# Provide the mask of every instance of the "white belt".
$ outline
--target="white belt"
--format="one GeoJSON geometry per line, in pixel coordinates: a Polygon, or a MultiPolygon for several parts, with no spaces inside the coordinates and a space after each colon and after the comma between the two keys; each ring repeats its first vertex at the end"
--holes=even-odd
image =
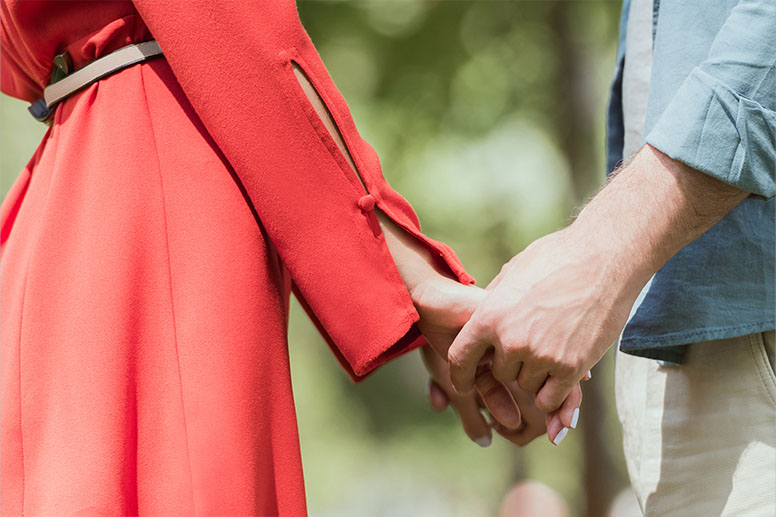
{"type": "Polygon", "coordinates": [[[45,88],[43,97],[31,106],[29,110],[36,119],[44,122],[48,121],[56,104],[75,92],[96,81],[122,69],[155,56],[161,55],[162,51],[155,39],[141,43],[128,45],[95,60],[45,88]]]}

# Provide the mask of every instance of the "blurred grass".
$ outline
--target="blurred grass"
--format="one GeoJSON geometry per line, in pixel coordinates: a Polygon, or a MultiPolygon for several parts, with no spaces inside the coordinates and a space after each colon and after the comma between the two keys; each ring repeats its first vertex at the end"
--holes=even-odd
{"type": "MultiPolygon", "coordinates": [[[[299,12],[334,79],[348,101],[361,132],[380,154],[385,176],[415,206],[426,234],[452,245],[482,286],[497,273],[503,263],[534,239],[566,224],[571,210],[603,180],[603,116],[614,51],[618,2],[383,1],[303,1],[299,12]],[[561,67],[560,38],[569,39],[582,69],[575,74],[574,92],[581,96],[587,124],[582,136],[593,151],[593,161],[580,172],[561,143],[568,125],[568,107],[559,101],[557,85],[574,71],[561,67]],[[568,23],[568,33],[558,34],[558,12],[568,23]]],[[[289,343],[309,506],[312,515],[350,516],[375,515],[471,516],[494,515],[504,493],[519,478],[537,479],[560,491],[577,515],[584,514],[583,447],[580,431],[571,433],[561,447],[554,447],[543,437],[522,450],[496,439],[491,448],[482,450],[467,439],[451,410],[437,415],[426,403],[427,376],[417,354],[399,359],[357,386],[352,385],[299,307],[293,303],[289,343]]],[[[0,100],[0,184],[3,196],[31,156],[47,127],[30,118],[25,103],[3,96],[0,100]]],[[[609,354],[593,372],[603,383],[607,410],[599,422],[586,422],[588,432],[603,433],[624,483],[620,430],[614,414],[611,358],[609,354]]]]}
{"type": "Polygon", "coordinates": [[[47,127],[31,117],[27,110],[28,103],[10,97],[6,95],[0,95],[0,186],[3,198],[8,191],[19,172],[25,167],[46,131],[47,127]]]}

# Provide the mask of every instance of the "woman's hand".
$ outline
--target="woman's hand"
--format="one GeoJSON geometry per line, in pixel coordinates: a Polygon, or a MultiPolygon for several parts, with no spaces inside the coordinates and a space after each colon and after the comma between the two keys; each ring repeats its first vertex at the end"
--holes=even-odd
{"type": "Polygon", "coordinates": [[[505,429],[514,429],[520,426],[520,409],[508,390],[491,375],[488,367],[478,374],[476,385],[477,391],[467,394],[459,394],[452,387],[449,370],[446,360],[447,350],[457,334],[487,293],[481,288],[464,285],[441,276],[432,276],[416,286],[410,293],[420,315],[418,326],[429,344],[421,352],[432,379],[430,390],[431,405],[434,409],[443,410],[449,403],[455,408],[469,437],[481,446],[488,446],[491,441],[490,427],[480,412],[480,408],[486,408],[494,419],[505,429]]]}
{"type": "MultiPolygon", "coordinates": [[[[488,447],[492,441],[491,428],[504,438],[521,447],[547,432],[550,440],[557,446],[567,433],[560,434],[565,427],[558,411],[547,415],[537,408],[534,395],[522,390],[517,383],[513,382],[506,386],[520,410],[520,422],[516,428],[510,429],[491,417],[487,423],[481,411],[486,408],[478,392],[460,394],[455,391],[450,380],[448,363],[430,346],[425,346],[420,351],[431,377],[429,381],[429,394],[430,404],[433,409],[442,412],[451,404],[459,417],[466,434],[476,443],[482,447],[488,447]]],[[[572,392],[567,408],[571,408],[567,420],[576,424],[577,417],[573,416],[574,407],[579,407],[582,395],[578,385],[572,392]]]]}
{"type": "Polygon", "coordinates": [[[516,428],[510,429],[491,417],[491,422],[486,422],[481,411],[486,408],[478,392],[471,392],[467,394],[460,394],[454,389],[450,380],[448,363],[432,347],[427,345],[421,349],[421,354],[431,377],[429,381],[429,398],[431,407],[435,410],[442,412],[451,404],[459,417],[465,432],[473,441],[482,447],[488,447],[492,441],[491,428],[504,438],[521,447],[546,433],[553,444],[558,445],[565,436],[563,420],[569,421],[576,425],[579,413],[574,416],[574,409],[579,407],[583,395],[579,386],[574,389],[563,409],[568,414],[561,420],[560,411],[546,415],[536,405],[534,395],[521,389],[516,381],[505,386],[520,409],[520,422],[516,428]]]}
{"type": "Polygon", "coordinates": [[[488,447],[492,441],[492,435],[490,426],[481,413],[482,403],[477,393],[473,392],[464,395],[458,394],[453,388],[449,376],[449,371],[446,360],[439,355],[434,349],[427,345],[421,349],[421,354],[430,376],[429,383],[429,397],[431,407],[437,411],[443,411],[451,404],[459,417],[464,430],[470,439],[482,447],[488,447]]]}
{"type": "Polygon", "coordinates": [[[516,382],[512,382],[507,387],[521,410],[521,424],[515,429],[509,429],[494,421],[492,426],[495,431],[504,438],[517,445],[522,447],[547,432],[548,428],[549,416],[544,413],[536,407],[534,395],[522,390],[516,382]]]}
{"type": "MultiPolygon", "coordinates": [[[[486,294],[484,290],[473,286],[463,285],[447,276],[445,271],[439,269],[434,259],[426,248],[400,228],[383,213],[376,210],[388,247],[393,257],[400,275],[420,316],[418,327],[430,345],[441,358],[446,358],[448,349],[459,332],[469,319],[486,294]]],[[[475,386],[484,404],[494,418],[507,428],[514,429],[520,425],[520,411],[508,390],[491,376],[489,366],[478,372],[475,386]]],[[[434,361],[432,374],[440,381],[436,384],[446,391],[446,395],[465,420],[463,425],[473,440],[485,443],[485,436],[490,437],[490,431],[483,435],[482,416],[477,420],[471,408],[478,408],[476,395],[472,393],[467,396],[457,394],[450,385],[447,366],[434,361]],[[446,372],[441,375],[442,368],[446,372]]]]}

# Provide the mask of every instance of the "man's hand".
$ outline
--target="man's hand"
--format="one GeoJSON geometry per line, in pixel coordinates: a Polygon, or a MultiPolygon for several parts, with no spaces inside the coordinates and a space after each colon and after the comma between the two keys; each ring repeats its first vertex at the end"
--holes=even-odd
{"type": "MultiPolygon", "coordinates": [[[[579,408],[583,393],[578,385],[574,388],[560,411],[550,414],[546,414],[536,407],[534,395],[522,390],[514,380],[506,386],[520,410],[520,424],[514,428],[508,428],[491,417],[490,427],[503,437],[519,446],[523,446],[547,432],[550,439],[556,446],[565,437],[565,433],[561,434],[564,428],[575,428],[579,415],[579,408]]],[[[490,430],[481,413],[486,408],[477,390],[466,394],[459,394],[452,386],[448,364],[433,348],[427,346],[420,350],[431,377],[429,384],[429,396],[431,408],[441,412],[451,404],[459,416],[466,434],[480,446],[487,447],[492,441],[490,430]]],[[[489,371],[479,375],[489,375],[489,371]]]]}
{"type": "Polygon", "coordinates": [[[448,354],[454,387],[464,393],[471,390],[478,365],[489,349],[493,349],[493,372],[496,378],[506,384],[516,379],[521,388],[536,395],[536,406],[547,413],[556,411],[588,369],[596,363],[622,330],[631,307],[645,283],[675,253],[701,235],[749,194],[671,159],[654,148],[645,146],[636,156],[587,206],[571,226],[536,241],[506,265],[483,302],[450,347],[448,354]]]}
{"type": "MultiPolygon", "coordinates": [[[[614,292],[615,284],[605,272],[606,258],[589,254],[589,248],[573,240],[567,231],[559,231],[536,241],[506,264],[486,298],[457,338],[449,352],[453,383],[463,393],[470,391],[473,373],[486,349],[493,347],[492,369],[496,379],[506,384],[517,380],[519,387],[531,394],[536,394],[536,405],[543,412],[552,412],[559,408],[573,388],[615,340],[627,317],[630,305],[618,302],[622,297],[614,292]]],[[[634,300],[638,293],[636,288],[631,295],[634,300]]]]}
{"type": "Polygon", "coordinates": [[[582,394],[578,386],[571,392],[560,411],[547,416],[536,407],[534,395],[523,390],[513,381],[505,386],[494,378],[489,360],[483,361],[479,366],[475,382],[476,391],[464,394],[456,392],[450,380],[450,371],[446,360],[448,348],[466,322],[486,295],[486,291],[472,286],[465,286],[450,280],[434,277],[419,285],[413,293],[421,318],[418,326],[430,344],[421,351],[431,378],[429,393],[432,408],[442,411],[450,403],[458,414],[467,435],[480,446],[488,446],[491,442],[490,426],[482,416],[481,409],[486,409],[494,421],[491,426],[503,436],[514,443],[524,445],[549,430],[550,439],[555,442],[560,432],[565,428],[572,427],[577,417],[574,413],[581,403],[582,394]]]}
{"type": "MultiPolygon", "coordinates": [[[[491,417],[491,422],[487,423],[480,412],[486,408],[478,392],[474,391],[467,394],[461,394],[455,391],[451,384],[448,365],[445,358],[440,357],[431,347],[427,346],[421,350],[424,360],[431,377],[429,384],[429,396],[431,408],[443,412],[450,404],[455,409],[468,436],[480,446],[485,447],[491,443],[491,428],[503,437],[519,446],[523,446],[547,432],[551,434],[551,440],[555,440],[564,427],[559,414],[547,415],[537,408],[534,401],[534,395],[524,391],[514,382],[506,386],[520,409],[520,424],[511,430],[491,417]]],[[[581,398],[581,390],[577,388],[570,397],[573,406],[578,408],[581,398]]],[[[574,420],[573,411],[568,416],[568,421],[574,420]]]]}

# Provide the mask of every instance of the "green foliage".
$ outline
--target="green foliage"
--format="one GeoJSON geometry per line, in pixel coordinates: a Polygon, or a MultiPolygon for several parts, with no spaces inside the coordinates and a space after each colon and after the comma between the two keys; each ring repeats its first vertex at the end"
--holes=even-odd
{"type": "Polygon", "coordinates": [[[3,199],[19,173],[28,162],[48,127],[37,121],[26,111],[27,103],[9,97],[5,95],[0,95],[0,186],[3,199]]]}

